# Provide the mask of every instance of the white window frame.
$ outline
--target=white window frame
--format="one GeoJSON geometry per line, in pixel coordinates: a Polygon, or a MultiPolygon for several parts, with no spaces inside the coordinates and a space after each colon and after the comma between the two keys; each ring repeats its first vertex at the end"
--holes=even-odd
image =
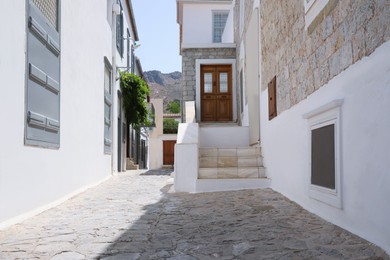
{"type": "MultiPolygon", "coordinates": [[[[232,67],[232,72],[236,72],[236,59],[196,59],[195,62],[196,89],[196,98],[195,102],[196,112],[196,118],[197,122],[200,122],[200,118],[201,98],[200,100],[201,94],[201,88],[200,84],[201,80],[201,66],[204,65],[231,65],[232,67]]],[[[236,96],[237,94],[236,91],[236,73],[232,73],[232,97],[237,97],[236,96]]],[[[233,98],[233,122],[236,122],[237,118],[237,99],[233,98]]]]}
{"type": "Polygon", "coordinates": [[[342,99],[337,99],[303,115],[303,118],[307,119],[309,124],[309,148],[311,149],[312,145],[311,140],[313,130],[330,125],[334,125],[335,151],[335,189],[331,189],[316,185],[311,183],[311,153],[310,151],[308,160],[310,164],[308,175],[308,193],[309,197],[334,207],[342,209],[342,193],[341,174],[342,176],[341,167],[341,108],[343,101],[342,99]]]}
{"type": "Polygon", "coordinates": [[[240,10],[239,8],[239,15],[240,13],[239,20],[239,27],[240,37],[242,34],[244,29],[244,25],[245,19],[244,20],[245,14],[245,0],[238,0],[240,1],[239,6],[240,10]]]}
{"type": "Polygon", "coordinates": [[[335,0],[302,0],[304,1],[305,15],[305,29],[311,31],[309,28],[315,20],[325,16],[328,14],[324,14],[325,8],[335,0]]]}

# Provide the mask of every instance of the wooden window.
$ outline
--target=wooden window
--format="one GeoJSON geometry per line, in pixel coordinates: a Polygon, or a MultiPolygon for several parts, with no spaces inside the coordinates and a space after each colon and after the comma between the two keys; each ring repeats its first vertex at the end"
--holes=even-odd
{"type": "Polygon", "coordinates": [[[277,112],[276,95],[276,76],[275,76],[268,85],[269,107],[268,105],[269,111],[269,120],[270,120],[277,116],[277,112]]]}

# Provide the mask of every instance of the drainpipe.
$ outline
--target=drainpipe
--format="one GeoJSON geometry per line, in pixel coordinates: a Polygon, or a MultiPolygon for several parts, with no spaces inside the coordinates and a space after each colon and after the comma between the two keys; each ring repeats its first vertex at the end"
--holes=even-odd
{"type": "Polygon", "coordinates": [[[117,34],[116,21],[117,17],[120,12],[120,8],[118,2],[119,0],[115,0],[112,6],[112,28],[111,26],[112,32],[112,58],[113,76],[112,83],[113,81],[112,92],[113,104],[111,107],[111,113],[112,117],[111,119],[112,125],[111,132],[112,136],[111,157],[111,171],[114,175],[117,171],[117,157],[118,159],[117,150],[118,141],[117,138],[117,129],[118,125],[117,120],[118,116],[117,113],[118,99],[117,95],[118,87],[116,79],[117,77],[116,51],[117,53],[116,44],[117,34]]]}

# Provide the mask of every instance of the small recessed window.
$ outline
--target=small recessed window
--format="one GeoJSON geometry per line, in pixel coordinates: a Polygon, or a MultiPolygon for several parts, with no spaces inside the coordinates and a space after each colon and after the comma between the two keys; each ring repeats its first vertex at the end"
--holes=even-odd
{"type": "Polygon", "coordinates": [[[270,120],[277,116],[277,112],[276,93],[276,76],[275,76],[268,85],[268,91],[269,107],[268,105],[269,111],[269,120],[270,120]]]}
{"type": "Polygon", "coordinates": [[[213,14],[213,43],[220,43],[222,42],[222,38],[223,32],[225,28],[226,23],[228,16],[228,11],[214,11],[213,14]]]}
{"type": "Polygon", "coordinates": [[[330,189],[335,190],[335,125],[333,124],[328,125],[324,126],[311,130],[311,184],[330,189]]]}
{"type": "Polygon", "coordinates": [[[306,114],[303,117],[309,121],[310,151],[310,171],[309,196],[314,199],[338,208],[342,208],[341,187],[341,175],[340,136],[340,119],[342,100],[335,100],[306,114]]]}

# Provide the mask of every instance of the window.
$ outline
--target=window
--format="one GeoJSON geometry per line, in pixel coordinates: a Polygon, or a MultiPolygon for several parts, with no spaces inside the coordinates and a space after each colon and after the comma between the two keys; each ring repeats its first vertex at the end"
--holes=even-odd
{"type": "Polygon", "coordinates": [[[240,0],[239,10],[240,14],[239,21],[239,29],[240,35],[242,34],[244,27],[245,8],[245,0],[240,0]]]}
{"type": "Polygon", "coordinates": [[[342,100],[336,100],[304,115],[304,118],[309,120],[310,132],[310,145],[311,149],[310,156],[310,171],[309,196],[312,198],[338,208],[342,208],[341,194],[340,147],[340,113],[342,102],[342,100]]]}
{"type": "Polygon", "coordinates": [[[305,13],[305,29],[307,29],[308,33],[311,33],[318,24],[333,10],[336,5],[337,5],[338,1],[334,0],[302,0],[304,1],[305,13]]]}
{"type": "Polygon", "coordinates": [[[244,92],[243,87],[244,89],[243,74],[243,69],[241,69],[240,72],[240,93],[241,101],[240,99],[241,103],[241,113],[243,113],[244,109],[244,92]]]}
{"type": "Polygon", "coordinates": [[[113,0],[107,0],[107,21],[110,26],[111,28],[112,26],[112,10],[113,0]]]}
{"type": "Polygon", "coordinates": [[[60,32],[59,25],[60,18],[58,14],[60,0],[29,0],[28,13],[27,49],[26,100],[25,144],[30,145],[34,145],[49,148],[58,148],[60,145],[60,54],[61,50],[60,45],[60,32]]]}
{"type": "Polygon", "coordinates": [[[116,16],[116,46],[119,53],[122,58],[123,56],[124,50],[123,33],[123,29],[124,25],[123,24],[123,9],[121,4],[119,2],[120,6],[120,14],[116,16]]]}
{"type": "Polygon", "coordinates": [[[131,38],[129,30],[127,28],[127,42],[126,40],[127,44],[127,71],[131,70],[130,69],[131,55],[133,55],[133,50],[131,49],[134,49],[129,46],[131,46],[130,43],[130,36],[131,38]]]}
{"type": "Polygon", "coordinates": [[[105,65],[104,70],[104,149],[105,153],[111,153],[112,139],[112,108],[111,110],[112,104],[112,67],[109,62],[107,58],[105,56],[104,61],[105,65]]]}
{"type": "Polygon", "coordinates": [[[270,120],[277,116],[277,112],[276,93],[276,76],[275,76],[268,85],[268,97],[269,101],[268,105],[269,111],[269,120],[270,120]]]}
{"type": "Polygon", "coordinates": [[[228,11],[214,11],[213,14],[213,43],[219,43],[222,41],[222,37],[223,33],[226,23],[228,16],[228,11]]]}

